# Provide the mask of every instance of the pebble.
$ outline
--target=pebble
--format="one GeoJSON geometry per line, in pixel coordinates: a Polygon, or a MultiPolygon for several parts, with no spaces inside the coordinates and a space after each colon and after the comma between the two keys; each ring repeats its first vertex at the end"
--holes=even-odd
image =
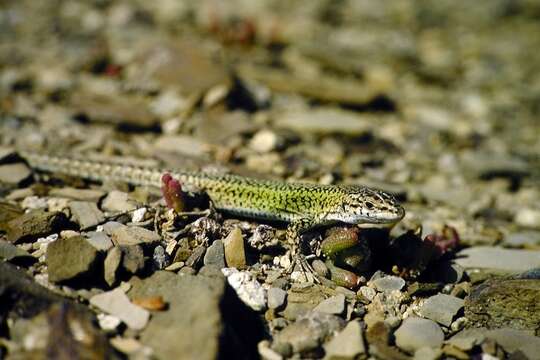
{"type": "Polygon", "coordinates": [[[142,330],[146,325],[150,317],[150,312],[132,303],[131,303],[129,299],[121,289],[118,288],[98,295],[96,295],[90,298],[90,304],[105,312],[118,318],[124,322],[130,328],[136,330],[142,330]]]}
{"type": "Polygon", "coordinates": [[[419,310],[419,313],[422,317],[430,319],[448,327],[451,325],[453,319],[456,315],[464,306],[464,300],[453,296],[442,294],[438,294],[427,299],[419,310]]]}
{"type": "Polygon", "coordinates": [[[461,350],[465,351],[469,351],[475,346],[481,344],[485,338],[485,334],[487,329],[483,328],[473,328],[464,330],[456,334],[446,341],[446,343],[456,347],[461,350]]]}
{"type": "Polygon", "coordinates": [[[143,221],[147,212],[147,208],[143,207],[141,207],[133,212],[131,220],[134,223],[138,223],[143,221]]]}
{"type": "Polygon", "coordinates": [[[99,323],[100,328],[108,332],[114,333],[118,327],[121,323],[121,321],[118,317],[101,313],[97,315],[98,325],[99,323]]]}
{"type": "Polygon", "coordinates": [[[82,231],[83,230],[94,227],[99,224],[103,222],[105,218],[104,214],[99,210],[96,204],[92,202],[82,201],[72,201],[69,206],[71,211],[72,217],[79,225],[82,231]]]}
{"type": "Polygon", "coordinates": [[[239,298],[249,307],[256,311],[262,311],[266,306],[266,292],[259,282],[258,283],[248,271],[239,271],[234,268],[223,268],[222,272],[226,277],[229,284],[236,292],[239,298]]]}
{"type": "Polygon", "coordinates": [[[257,152],[263,153],[267,153],[273,151],[278,145],[279,139],[276,133],[270,130],[264,129],[256,133],[251,139],[248,146],[253,150],[257,152]]]}
{"type": "Polygon", "coordinates": [[[185,261],[187,267],[195,269],[198,269],[202,264],[206,250],[207,249],[203,246],[198,246],[200,247],[195,248],[191,254],[185,261]]]}
{"type": "Polygon", "coordinates": [[[106,257],[104,261],[104,280],[110,287],[114,286],[117,282],[117,277],[118,273],[122,260],[122,250],[118,247],[112,247],[108,252],[106,257]]]}
{"type": "Polygon", "coordinates": [[[246,258],[244,244],[244,240],[240,228],[237,227],[233,229],[223,241],[224,247],[225,259],[227,266],[239,269],[244,269],[246,266],[246,258]]]}
{"type": "Polygon", "coordinates": [[[405,284],[405,280],[399,277],[395,276],[384,276],[370,281],[373,285],[378,291],[383,292],[399,291],[403,288],[405,284]]]}
{"type": "Polygon", "coordinates": [[[21,184],[31,176],[32,172],[25,164],[21,163],[17,163],[11,164],[0,165],[0,182],[9,185],[14,185],[16,186],[21,184]]]}
{"type": "Polygon", "coordinates": [[[158,234],[154,232],[141,227],[133,226],[122,226],[117,228],[112,231],[111,236],[112,240],[115,245],[149,245],[157,242],[161,240],[161,238],[158,234]]]}
{"type": "Polygon", "coordinates": [[[324,359],[329,360],[345,360],[349,359],[352,360],[364,355],[365,355],[366,351],[364,343],[362,325],[357,321],[350,321],[346,327],[327,343],[324,346],[326,354],[324,359]]]}
{"type": "Polygon", "coordinates": [[[127,212],[132,211],[137,209],[136,202],[130,198],[128,193],[116,190],[112,190],[114,191],[109,192],[101,204],[103,209],[107,211],[114,212],[127,212]]]}
{"type": "Polygon", "coordinates": [[[87,232],[85,235],[87,239],[87,241],[97,249],[101,251],[107,251],[114,246],[109,236],[104,232],[90,231],[92,232],[87,232]]]}
{"type": "Polygon", "coordinates": [[[540,210],[531,208],[523,208],[518,211],[515,216],[514,220],[517,224],[522,226],[536,229],[540,229],[540,210]]]}
{"type": "Polygon", "coordinates": [[[24,262],[28,261],[35,260],[28,252],[4,240],[0,240],[0,259],[5,261],[9,261],[13,263],[24,262]]]}
{"type": "Polygon", "coordinates": [[[144,253],[142,247],[138,245],[131,245],[129,246],[120,246],[122,253],[122,268],[131,274],[137,274],[144,269],[145,263],[144,253]]]}
{"type": "Polygon", "coordinates": [[[268,308],[273,309],[278,309],[282,307],[285,303],[287,292],[280,288],[272,287],[268,290],[267,294],[268,298],[268,308]]]}
{"type": "Polygon", "coordinates": [[[204,265],[210,265],[215,266],[220,269],[225,268],[225,255],[223,241],[219,240],[215,240],[208,248],[205,253],[203,261],[204,265]]]}
{"type": "Polygon", "coordinates": [[[83,277],[88,279],[93,275],[97,268],[98,250],[93,246],[82,236],[67,238],[60,238],[48,244],[46,252],[46,260],[48,271],[49,281],[57,283],[72,280],[83,277]]]}
{"type": "Polygon", "coordinates": [[[432,320],[410,317],[403,321],[402,325],[396,330],[395,334],[396,343],[398,347],[408,352],[412,353],[424,347],[440,348],[444,339],[444,334],[441,329],[437,324],[437,323],[432,320]]]}
{"type": "Polygon", "coordinates": [[[540,267],[540,251],[530,250],[508,249],[493,247],[478,246],[464,249],[460,251],[456,254],[456,263],[467,269],[482,269],[487,271],[522,272],[533,268],[540,267]]]}
{"type": "Polygon", "coordinates": [[[532,230],[528,231],[524,231],[512,233],[504,239],[504,244],[509,247],[523,247],[527,248],[528,247],[532,248],[536,247],[540,247],[540,231],[535,231],[532,230]]]}
{"type": "Polygon", "coordinates": [[[317,305],[314,309],[314,311],[322,312],[324,313],[336,315],[341,315],[344,313],[346,304],[345,299],[345,295],[339,294],[326,299],[317,305]]]}
{"type": "Polygon", "coordinates": [[[413,360],[435,360],[439,359],[442,353],[441,349],[436,349],[429,347],[422,347],[414,352],[413,360]]]}
{"type": "Polygon", "coordinates": [[[112,235],[113,231],[118,228],[122,227],[126,226],[125,225],[119,222],[113,221],[109,221],[102,225],[102,229],[108,236],[112,235]]]}
{"type": "Polygon", "coordinates": [[[275,125],[280,128],[293,130],[299,133],[311,133],[328,134],[335,133],[346,134],[349,136],[359,135],[367,132],[370,127],[369,121],[357,113],[331,108],[319,108],[315,110],[291,110],[281,113],[277,119],[275,125]]]}
{"type": "Polygon", "coordinates": [[[360,286],[359,292],[364,298],[371,302],[374,298],[377,293],[376,290],[370,287],[366,286],[362,286],[361,288],[360,286]]]}

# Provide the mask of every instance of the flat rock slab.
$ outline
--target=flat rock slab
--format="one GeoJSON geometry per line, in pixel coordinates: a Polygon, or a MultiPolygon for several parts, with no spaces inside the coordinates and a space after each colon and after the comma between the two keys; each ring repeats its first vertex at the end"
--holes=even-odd
{"type": "Polygon", "coordinates": [[[94,296],[90,300],[90,304],[112,315],[117,317],[125,323],[130,328],[136,330],[141,330],[146,326],[150,317],[150,312],[136,305],[131,302],[122,289],[116,287],[116,289],[94,296]]]}
{"type": "Polygon", "coordinates": [[[455,262],[466,269],[480,269],[497,271],[502,272],[520,272],[540,267],[540,250],[527,250],[509,249],[494,247],[487,247],[482,246],[478,247],[473,247],[465,249],[457,253],[455,262]]]}
{"type": "Polygon", "coordinates": [[[98,256],[98,250],[94,247],[82,236],[77,236],[68,238],[60,238],[47,246],[46,261],[48,268],[49,281],[57,283],[73,280],[77,278],[90,278],[96,269],[96,265],[98,256]]]}
{"type": "Polygon", "coordinates": [[[313,310],[329,314],[340,315],[344,313],[345,309],[345,295],[339,294],[326,299],[319,304],[313,310]]]}
{"type": "Polygon", "coordinates": [[[34,210],[8,222],[7,240],[13,243],[17,243],[36,240],[37,238],[49,235],[63,229],[67,221],[65,214],[58,212],[47,212],[40,210],[34,210]]]}
{"type": "Polygon", "coordinates": [[[444,294],[438,294],[427,299],[421,308],[419,312],[421,316],[430,319],[448,327],[451,325],[453,319],[461,308],[462,309],[464,304],[464,300],[456,297],[444,294]]]}
{"type": "Polygon", "coordinates": [[[366,350],[364,343],[362,325],[357,321],[350,321],[346,327],[324,346],[326,354],[325,359],[329,360],[348,359],[354,359],[364,354],[366,350]]]}
{"type": "Polygon", "coordinates": [[[86,201],[72,201],[69,206],[72,214],[73,219],[79,224],[81,230],[85,230],[89,228],[94,227],[99,224],[103,222],[105,218],[104,214],[100,211],[95,203],[86,201]]]}
{"type": "Polygon", "coordinates": [[[438,348],[442,345],[444,338],[444,334],[438,324],[432,320],[410,317],[405,319],[395,333],[396,342],[397,346],[406,351],[413,353],[417,350],[425,347],[438,348]]]}
{"type": "Polygon", "coordinates": [[[154,313],[152,319],[139,338],[143,344],[152,347],[157,358],[166,359],[182,358],[189,359],[214,359],[226,354],[231,358],[257,358],[256,343],[262,339],[262,326],[255,314],[242,304],[231,289],[227,287],[224,278],[186,275],[178,275],[165,271],[158,271],[146,279],[132,278],[131,282],[133,286],[129,293],[130,298],[143,298],[159,296],[169,305],[168,310],[154,313]]]}
{"type": "Polygon", "coordinates": [[[53,196],[67,198],[75,200],[94,202],[98,202],[103,196],[105,196],[106,192],[102,190],[92,189],[80,189],[68,187],[64,188],[59,188],[51,189],[48,196],[53,196]]]}
{"type": "Polygon", "coordinates": [[[158,234],[154,232],[140,227],[132,226],[120,226],[112,231],[111,236],[112,240],[115,245],[139,245],[150,244],[158,242],[161,238],[158,234]]]}
{"type": "Polygon", "coordinates": [[[484,326],[490,328],[509,327],[517,329],[540,331],[540,279],[493,279],[485,282],[473,288],[470,295],[465,302],[465,314],[467,318],[479,326],[484,326]]]}

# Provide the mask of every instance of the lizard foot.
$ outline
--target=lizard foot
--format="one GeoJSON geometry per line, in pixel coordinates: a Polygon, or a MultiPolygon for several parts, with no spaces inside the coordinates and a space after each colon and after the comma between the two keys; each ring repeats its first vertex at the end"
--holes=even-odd
{"type": "Polygon", "coordinates": [[[290,275],[292,280],[300,282],[305,282],[319,284],[321,283],[319,276],[308,261],[308,259],[305,255],[301,254],[293,255],[293,260],[290,266],[287,268],[285,272],[290,275]]]}

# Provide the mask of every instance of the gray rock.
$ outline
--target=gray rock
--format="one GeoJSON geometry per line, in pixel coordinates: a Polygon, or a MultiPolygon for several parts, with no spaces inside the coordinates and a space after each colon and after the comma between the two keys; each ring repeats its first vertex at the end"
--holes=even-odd
{"type": "Polygon", "coordinates": [[[365,354],[366,350],[363,337],[363,331],[361,325],[358,321],[350,321],[346,327],[324,346],[326,354],[324,359],[331,360],[335,359],[336,360],[355,359],[365,354]]]}
{"type": "Polygon", "coordinates": [[[127,273],[132,274],[137,274],[144,269],[145,263],[144,253],[142,247],[138,245],[134,245],[130,246],[120,246],[122,253],[122,267],[127,273]]]}
{"type": "Polygon", "coordinates": [[[124,245],[128,246],[133,245],[149,245],[157,242],[161,240],[161,238],[158,234],[154,232],[140,227],[134,226],[121,226],[123,227],[118,227],[113,230],[111,236],[112,240],[115,245],[124,245]]]}
{"type": "Polygon", "coordinates": [[[146,327],[151,314],[146,310],[132,303],[121,288],[116,288],[116,289],[100,294],[94,296],[89,299],[90,304],[109,314],[116,316],[125,323],[130,328],[136,330],[140,330],[146,327]]]}
{"type": "Polygon", "coordinates": [[[263,330],[258,318],[244,306],[232,291],[227,291],[224,277],[211,277],[180,275],[165,271],[157,271],[150,277],[143,279],[133,278],[131,282],[133,286],[129,293],[130,298],[142,298],[160,295],[169,306],[167,311],[153,313],[152,320],[140,335],[140,340],[144,345],[152,347],[156,358],[167,359],[178,358],[179,354],[185,359],[214,359],[219,358],[218,354],[227,354],[232,358],[257,358],[257,343],[262,340],[263,330]]]}
{"type": "Polygon", "coordinates": [[[0,240],[0,259],[6,261],[13,262],[11,263],[20,264],[27,263],[37,260],[26,251],[4,240],[0,240]]]}
{"type": "Polygon", "coordinates": [[[94,247],[82,236],[76,236],[68,238],[60,238],[47,246],[46,261],[48,269],[49,281],[57,283],[74,280],[77,278],[85,278],[89,279],[95,272],[98,258],[98,250],[94,247]]]}
{"type": "Polygon", "coordinates": [[[425,347],[418,349],[414,354],[413,360],[437,360],[441,357],[442,351],[441,349],[436,349],[429,347],[425,347]]]}
{"type": "Polygon", "coordinates": [[[43,237],[59,231],[67,224],[67,219],[64,213],[58,212],[46,212],[42,210],[36,210],[27,213],[19,217],[8,222],[7,239],[9,242],[16,243],[32,241],[40,237],[43,237]]]}
{"type": "Polygon", "coordinates": [[[105,191],[97,189],[81,189],[66,187],[64,188],[54,188],[49,192],[49,196],[61,197],[75,200],[92,202],[97,203],[106,193],[105,191]]]}
{"type": "Polygon", "coordinates": [[[238,269],[242,269],[245,268],[247,263],[245,254],[244,241],[241,230],[237,227],[233,229],[223,241],[224,246],[225,256],[226,263],[228,267],[234,267],[238,269]]]}
{"type": "Polygon", "coordinates": [[[24,211],[17,205],[8,202],[0,201],[0,231],[9,231],[8,224],[9,222],[23,215],[24,211]]]}
{"type": "Polygon", "coordinates": [[[206,143],[188,135],[162,135],[154,143],[155,152],[168,152],[197,158],[198,157],[203,157],[207,154],[208,146],[206,143]]]}
{"type": "Polygon", "coordinates": [[[473,328],[464,330],[456,334],[446,341],[446,343],[456,347],[457,348],[464,351],[469,351],[475,346],[481,344],[485,338],[485,334],[487,329],[483,328],[473,328]]]}
{"type": "Polygon", "coordinates": [[[196,248],[195,248],[191,254],[186,261],[186,266],[190,267],[194,269],[199,269],[202,264],[202,263],[206,249],[204,246],[200,246],[196,248]]]}
{"type": "Polygon", "coordinates": [[[4,183],[10,185],[19,185],[30,177],[32,173],[30,169],[23,163],[16,163],[14,164],[10,164],[0,165],[0,183],[4,183]]]}
{"type": "Polygon", "coordinates": [[[114,212],[126,212],[136,210],[137,206],[136,202],[130,199],[128,194],[121,191],[114,190],[109,192],[103,201],[101,205],[104,210],[114,212]]]}
{"type": "Polygon", "coordinates": [[[204,265],[209,265],[214,266],[220,269],[225,267],[225,259],[224,246],[222,240],[215,240],[208,248],[204,256],[203,261],[204,265]]]}
{"type": "Polygon", "coordinates": [[[405,280],[399,277],[395,276],[384,276],[371,281],[374,287],[379,291],[384,292],[388,292],[396,290],[401,290],[405,284],[405,280]]]}
{"type": "Polygon", "coordinates": [[[540,250],[527,250],[507,249],[495,247],[490,247],[479,246],[464,249],[457,253],[455,262],[466,269],[482,269],[486,271],[511,272],[521,272],[533,268],[540,267],[540,250]]]}
{"type": "Polygon", "coordinates": [[[410,318],[405,319],[394,335],[395,335],[396,343],[398,347],[408,352],[413,353],[417,350],[425,347],[440,348],[444,339],[444,334],[439,326],[434,321],[420,318],[408,317],[410,318]]]}
{"type": "Polygon", "coordinates": [[[314,311],[322,312],[324,313],[338,315],[342,315],[345,310],[345,295],[339,294],[326,299],[319,304],[314,308],[314,311]]]}
{"type": "Polygon", "coordinates": [[[483,326],[490,328],[510,327],[516,329],[540,331],[540,303],[538,300],[540,297],[540,279],[493,279],[488,280],[472,289],[471,294],[465,299],[465,316],[472,322],[479,326],[483,326]]]}
{"type": "Polygon", "coordinates": [[[104,261],[104,278],[107,284],[112,287],[117,283],[117,277],[122,261],[122,255],[123,257],[122,250],[118,247],[112,247],[108,252],[106,257],[104,261]]]}
{"type": "Polygon", "coordinates": [[[103,230],[106,234],[110,236],[116,229],[121,227],[125,227],[127,225],[122,224],[122,223],[114,221],[109,221],[104,224],[103,225],[103,230]]]}
{"type": "Polygon", "coordinates": [[[311,312],[303,316],[300,316],[297,321],[289,325],[280,332],[274,337],[274,341],[278,343],[288,343],[293,347],[293,351],[297,353],[306,353],[318,348],[323,341],[330,335],[342,329],[345,325],[345,321],[337,316],[318,312],[311,312]]]}
{"type": "Polygon", "coordinates": [[[427,299],[419,311],[419,314],[423,317],[430,319],[448,327],[452,322],[453,319],[456,315],[464,306],[464,300],[456,297],[444,294],[438,294],[427,299]]]}
{"type": "Polygon", "coordinates": [[[104,214],[98,209],[96,204],[92,202],[82,201],[72,201],[69,206],[72,214],[73,219],[77,222],[82,230],[84,230],[95,226],[101,223],[105,220],[104,214]]]}
{"type": "Polygon", "coordinates": [[[109,236],[104,232],[99,232],[93,231],[85,234],[86,238],[87,236],[87,241],[97,249],[101,251],[107,251],[114,246],[109,236]]]}
{"type": "Polygon", "coordinates": [[[284,305],[287,293],[286,291],[279,288],[273,287],[271,287],[268,291],[267,295],[268,297],[268,307],[271,309],[278,309],[282,307],[284,305]]]}
{"type": "Polygon", "coordinates": [[[509,247],[534,247],[540,245],[540,231],[528,230],[530,231],[524,231],[520,232],[512,233],[505,238],[503,244],[509,247]]]}
{"type": "Polygon", "coordinates": [[[511,354],[515,352],[519,351],[529,360],[540,360],[540,338],[533,335],[526,331],[506,328],[501,329],[496,329],[486,332],[486,338],[491,339],[498,343],[505,351],[511,354]]]}
{"type": "Polygon", "coordinates": [[[153,256],[152,254],[152,259],[154,267],[154,269],[158,270],[162,270],[170,264],[170,258],[163,247],[163,246],[159,245],[154,248],[153,256]]]}

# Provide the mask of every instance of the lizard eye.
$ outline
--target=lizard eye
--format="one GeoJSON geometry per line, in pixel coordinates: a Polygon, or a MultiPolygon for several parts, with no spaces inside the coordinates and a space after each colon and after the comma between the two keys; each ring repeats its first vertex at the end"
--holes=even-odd
{"type": "Polygon", "coordinates": [[[366,202],[365,205],[368,209],[372,209],[373,208],[373,204],[370,202],[366,202]]]}

